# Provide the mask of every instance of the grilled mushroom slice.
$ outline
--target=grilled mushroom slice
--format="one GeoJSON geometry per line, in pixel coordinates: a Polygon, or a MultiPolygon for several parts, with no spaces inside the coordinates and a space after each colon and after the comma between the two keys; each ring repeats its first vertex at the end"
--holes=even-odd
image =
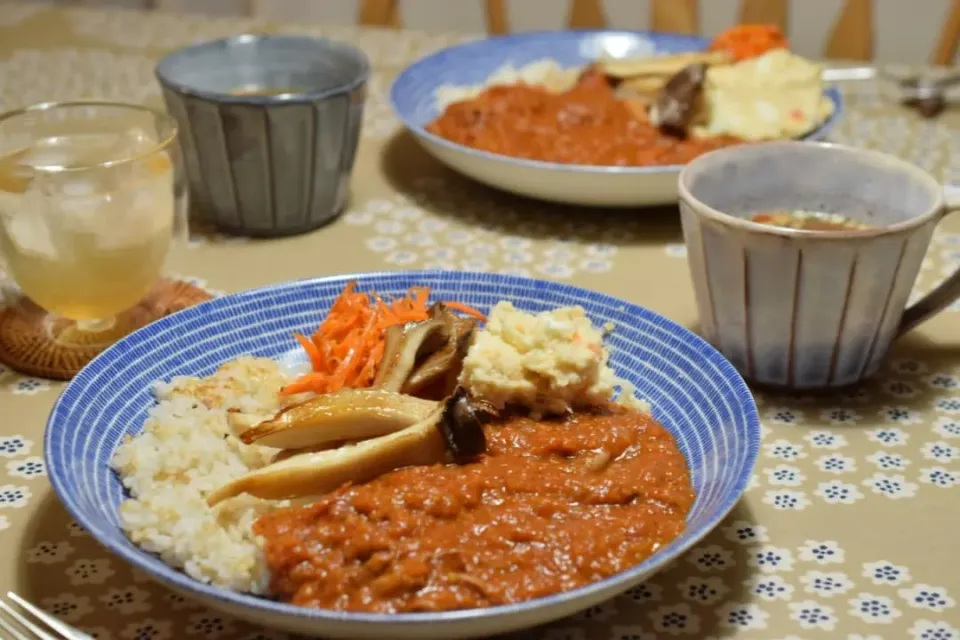
{"type": "Polygon", "coordinates": [[[446,344],[428,357],[412,371],[401,388],[402,393],[416,395],[442,382],[444,387],[440,390],[439,397],[446,397],[454,391],[459,373],[477,323],[472,319],[462,319],[445,309],[442,317],[445,324],[446,344]]]}
{"type": "Polygon", "coordinates": [[[408,466],[441,463],[451,457],[457,462],[466,462],[485,451],[486,444],[483,428],[484,413],[473,408],[466,393],[459,390],[434,408],[427,418],[397,432],[333,449],[297,455],[272,464],[238,478],[208,495],[206,500],[210,507],[237,495],[248,494],[265,499],[291,499],[319,495],[333,490],[347,482],[365,482],[392,470],[408,466]]]}
{"type": "Polygon", "coordinates": [[[239,437],[246,444],[256,444],[285,449],[301,449],[349,439],[359,440],[393,433],[426,418],[437,406],[436,402],[388,391],[373,389],[345,389],[334,393],[321,395],[281,410],[274,418],[260,423],[240,433],[239,437]]]}
{"type": "Polygon", "coordinates": [[[432,311],[432,317],[424,321],[402,325],[395,325],[388,328],[385,333],[385,345],[384,356],[372,387],[398,393],[419,361],[443,346],[446,342],[446,322],[432,311]]]}
{"type": "Polygon", "coordinates": [[[667,82],[650,111],[650,123],[666,132],[681,136],[686,135],[686,131],[693,119],[701,99],[703,85],[706,78],[706,64],[702,63],[689,65],[675,75],[667,82]]]}

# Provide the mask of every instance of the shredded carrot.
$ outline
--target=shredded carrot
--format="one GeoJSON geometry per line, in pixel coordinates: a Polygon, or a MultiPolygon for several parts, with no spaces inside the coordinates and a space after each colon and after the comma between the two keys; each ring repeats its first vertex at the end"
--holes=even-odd
{"type": "MultiPolygon", "coordinates": [[[[405,296],[387,302],[375,293],[369,294],[356,291],[356,283],[351,280],[333,303],[329,312],[315,332],[308,337],[298,333],[293,335],[305,351],[311,364],[311,371],[282,389],[280,393],[287,395],[309,392],[320,394],[331,393],[344,388],[363,388],[372,385],[384,355],[386,330],[391,326],[424,320],[429,317],[430,288],[426,287],[412,287],[405,296]]],[[[462,302],[443,302],[450,309],[484,321],[485,317],[480,311],[462,302]]]]}
{"type": "Polygon", "coordinates": [[[466,304],[454,301],[448,301],[443,303],[447,307],[452,310],[460,312],[473,317],[482,322],[485,322],[486,316],[476,309],[466,304]]]}
{"type": "Polygon", "coordinates": [[[741,60],[759,56],[773,49],[788,48],[788,42],[780,28],[774,25],[748,25],[736,25],[719,34],[710,45],[710,50],[728,50],[736,60],[741,60]]]}

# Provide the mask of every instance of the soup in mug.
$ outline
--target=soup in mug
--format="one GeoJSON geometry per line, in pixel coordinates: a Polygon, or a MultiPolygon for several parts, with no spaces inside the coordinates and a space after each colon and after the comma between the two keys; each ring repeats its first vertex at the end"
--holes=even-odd
{"type": "Polygon", "coordinates": [[[784,211],[773,211],[751,214],[748,219],[753,222],[785,228],[810,231],[828,232],[833,231],[850,231],[868,229],[870,225],[840,215],[815,212],[810,212],[798,210],[794,211],[782,210],[784,211]]]}

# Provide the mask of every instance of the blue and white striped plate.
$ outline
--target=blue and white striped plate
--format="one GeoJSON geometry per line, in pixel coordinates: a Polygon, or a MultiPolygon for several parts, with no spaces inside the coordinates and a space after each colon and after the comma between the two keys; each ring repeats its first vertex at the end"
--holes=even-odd
{"type": "MultiPolygon", "coordinates": [[[[390,95],[392,106],[397,116],[428,152],[455,170],[490,186],[534,198],[571,204],[602,206],[637,206],[671,204],[677,201],[677,180],[681,165],[646,167],[613,167],[563,164],[522,159],[470,148],[429,133],[424,127],[438,116],[436,93],[441,86],[478,86],[506,64],[517,68],[545,59],[555,60],[562,67],[582,67],[602,56],[626,58],[705,50],[710,42],[697,36],[661,33],[605,30],[523,32],[461,44],[438,51],[411,64],[394,80],[390,95]]],[[[820,139],[826,136],[843,112],[842,96],[838,90],[830,87],[825,94],[834,104],[834,112],[828,120],[803,138],[820,139]]]]}
{"type": "Polygon", "coordinates": [[[162,319],[121,340],[81,371],[57,399],[46,428],[45,457],[52,484],[59,498],[80,525],[115,554],[169,586],[200,599],[208,605],[262,624],[298,633],[342,637],[443,638],[487,635],[540,624],[571,614],[616,595],[664,567],[715,527],[742,496],[757,457],[760,436],[757,412],[749,390],[731,364],[706,342],[682,327],[646,309],[615,298],[567,285],[503,275],[433,271],[362,274],[288,283],[223,297],[162,319]],[[656,417],[674,434],[689,463],[697,498],[683,535],[647,561],[623,573],[581,589],[525,603],[479,610],[397,615],[353,614],[300,608],[227,591],[196,582],[134,546],[119,529],[118,507],[125,495],[122,486],[108,464],[122,437],[138,432],[152,403],[151,384],[180,375],[208,376],[224,362],[248,354],[283,359],[297,351],[290,333],[312,331],[350,278],[357,279],[359,289],[399,296],[415,285],[430,285],[437,299],[456,299],[486,310],[499,300],[509,300],[522,310],[537,311],[573,304],[584,306],[595,325],[615,324],[609,343],[613,369],[637,386],[639,394],[652,403],[656,417]]]}

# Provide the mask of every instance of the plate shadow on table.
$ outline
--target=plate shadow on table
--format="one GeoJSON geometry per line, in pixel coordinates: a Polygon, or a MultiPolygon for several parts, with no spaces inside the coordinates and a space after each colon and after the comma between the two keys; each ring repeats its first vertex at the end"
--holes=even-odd
{"type": "Polygon", "coordinates": [[[387,142],[380,157],[381,171],[392,188],[435,214],[465,225],[478,227],[506,235],[513,235],[538,240],[613,244],[618,246],[678,243],[683,241],[678,212],[676,206],[614,209],[573,206],[539,201],[505,192],[483,185],[448,168],[425,151],[411,134],[404,130],[396,133],[387,142]]]}
{"type": "MultiPolygon", "coordinates": [[[[42,497],[23,533],[12,590],[29,600],[42,605],[54,600],[69,603],[73,600],[60,598],[67,592],[89,599],[94,611],[72,623],[82,628],[91,625],[117,635],[140,617],[124,615],[103,615],[108,612],[126,608],[138,601],[153,606],[155,617],[186,615],[181,609],[203,610],[201,604],[194,607],[180,595],[151,580],[111,554],[73,522],[51,490],[42,497]],[[176,610],[162,611],[172,606],[176,610]]],[[[499,640],[531,640],[544,638],[548,629],[568,627],[572,624],[594,630],[586,637],[609,637],[608,624],[635,625],[651,630],[650,615],[658,607],[688,603],[696,607],[699,600],[711,601],[717,598],[699,578],[720,578],[727,591],[720,595],[725,602],[750,602],[751,581],[759,574],[750,562],[757,543],[748,538],[739,538],[732,524],[756,522],[748,500],[741,500],[720,525],[674,563],[652,577],[645,583],[615,598],[616,620],[612,621],[605,615],[609,608],[599,605],[576,615],[573,620],[562,620],[541,628],[499,636],[499,640]]],[[[723,621],[712,614],[712,607],[705,607],[700,622],[701,637],[712,635],[723,637],[723,621]]],[[[249,629],[247,625],[238,622],[238,628],[249,629]]],[[[70,613],[53,611],[62,616],[70,613]]]]}

